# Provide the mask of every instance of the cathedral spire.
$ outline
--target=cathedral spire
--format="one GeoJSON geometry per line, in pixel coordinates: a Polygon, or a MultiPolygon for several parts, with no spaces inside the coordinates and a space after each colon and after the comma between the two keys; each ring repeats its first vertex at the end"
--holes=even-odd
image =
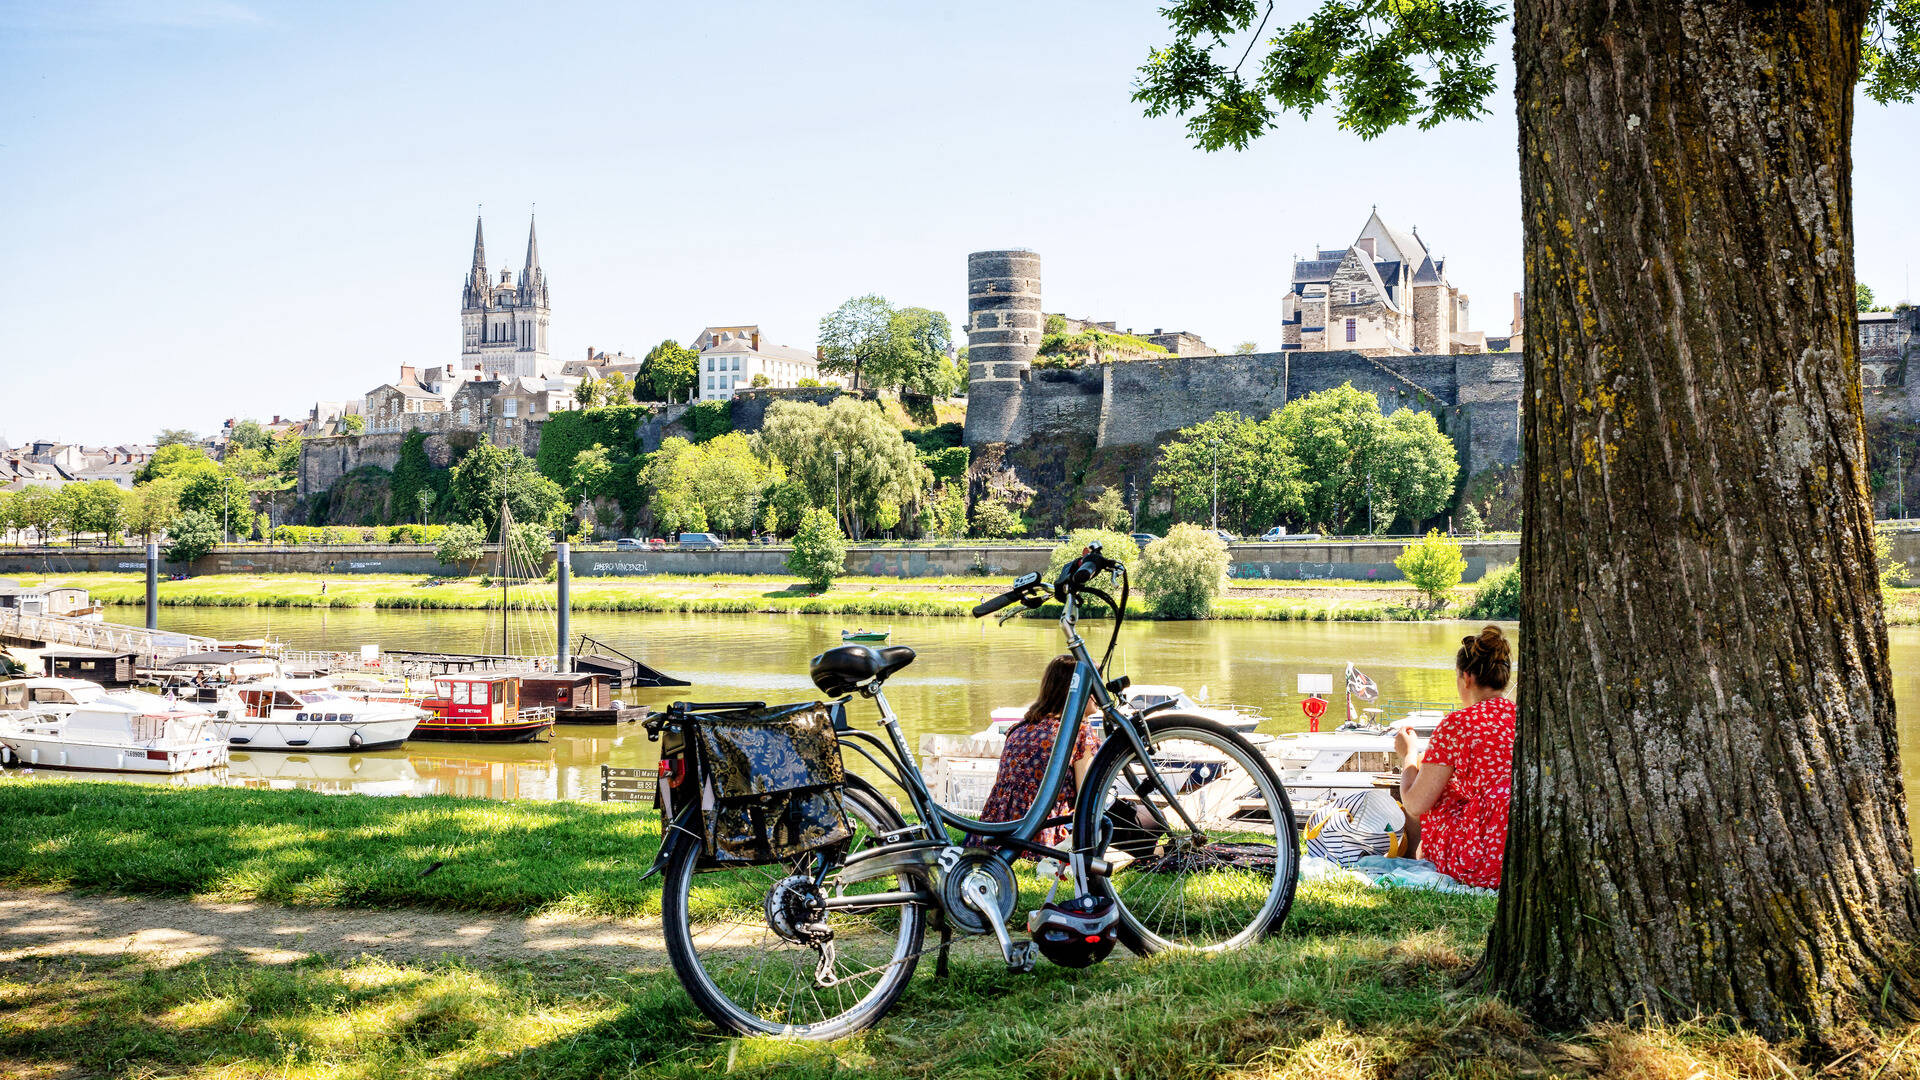
{"type": "Polygon", "coordinates": [[[477,280],[484,282],[486,278],[486,262],[484,246],[483,223],[481,217],[476,215],[476,230],[470,274],[477,280]]]}
{"type": "Polygon", "coordinates": [[[522,277],[524,281],[531,273],[540,270],[537,243],[537,235],[534,220],[530,214],[529,236],[525,264],[522,277]]]}

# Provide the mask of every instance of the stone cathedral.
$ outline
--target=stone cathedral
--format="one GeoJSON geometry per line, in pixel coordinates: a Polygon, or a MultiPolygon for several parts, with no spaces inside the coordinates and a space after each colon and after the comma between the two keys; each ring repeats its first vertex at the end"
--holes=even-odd
{"type": "Polygon", "coordinates": [[[486,380],[526,377],[544,379],[560,377],[562,364],[549,358],[548,340],[550,312],[548,282],[539,260],[536,231],[531,219],[525,261],[517,282],[511,269],[500,269],[497,280],[491,277],[487,266],[482,222],[477,218],[471,268],[463,289],[462,314],[462,347],[459,369],[471,379],[473,371],[486,380]]]}

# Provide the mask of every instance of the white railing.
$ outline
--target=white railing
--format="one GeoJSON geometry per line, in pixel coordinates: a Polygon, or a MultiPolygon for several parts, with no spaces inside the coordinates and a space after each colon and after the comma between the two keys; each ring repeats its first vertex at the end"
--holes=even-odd
{"type": "Polygon", "coordinates": [[[163,659],[214,650],[218,644],[211,638],[92,620],[0,609],[0,635],[56,645],[77,646],[138,655],[144,658],[163,659]]]}
{"type": "MultiPolygon", "coordinates": [[[[339,674],[378,674],[396,677],[426,677],[437,672],[438,665],[431,657],[423,655],[397,656],[383,652],[376,661],[364,661],[359,653],[288,649],[280,652],[278,657],[285,668],[339,674]]],[[[523,674],[552,669],[552,658],[512,657],[487,657],[474,670],[507,674],[523,674]]]]}

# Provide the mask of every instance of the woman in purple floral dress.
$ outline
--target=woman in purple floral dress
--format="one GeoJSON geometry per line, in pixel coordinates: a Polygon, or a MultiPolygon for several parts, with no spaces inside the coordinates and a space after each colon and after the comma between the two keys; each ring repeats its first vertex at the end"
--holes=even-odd
{"type": "MultiPolygon", "coordinates": [[[[1059,655],[1045,669],[1037,698],[1029,707],[1023,721],[1008,731],[994,784],[979,819],[994,822],[1018,820],[1028,811],[1037,795],[1060,730],[1063,712],[1077,661],[1072,655],[1059,655]]],[[[1048,818],[1070,814],[1074,799],[1101,741],[1088,723],[1081,724],[1069,772],[1048,818]]],[[[1040,831],[1033,842],[1058,849],[1066,844],[1070,828],[1057,826],[1040,831]]],[[[1089,716],[1094,711],[1089,698],[1089,716]]]]}

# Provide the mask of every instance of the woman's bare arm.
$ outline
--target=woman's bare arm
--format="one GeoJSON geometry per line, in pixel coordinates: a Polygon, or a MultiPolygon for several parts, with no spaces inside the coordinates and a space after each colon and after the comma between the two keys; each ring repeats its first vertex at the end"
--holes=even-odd
{"type": "Polygon", "coordinates": [[[1451,764],[1430,763],[1409,765],[1402,773],[1402,804],[1407,813],[1417,818],[1424,816],[1438,801],[1448,781],[1454,773],[1454,768],[1451,764]]]}

